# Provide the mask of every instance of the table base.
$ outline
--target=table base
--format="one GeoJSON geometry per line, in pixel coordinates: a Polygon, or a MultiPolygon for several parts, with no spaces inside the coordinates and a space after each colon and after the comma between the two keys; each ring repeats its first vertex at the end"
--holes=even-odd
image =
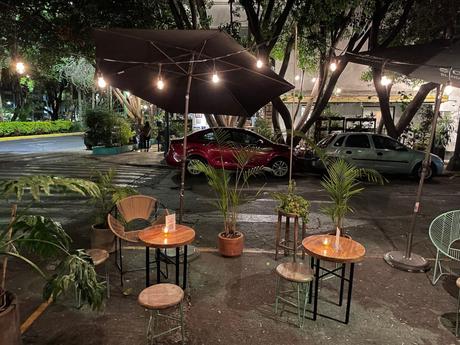
{"type": "MultiPolygon", "coordinates": [[[[157,248],[155,250],[155,255],[157,264],[156,269],[156,278],[157,284],[161,283],[161,276],[162,274],[160,265],[161,261],[175,265],[175,284],[180,286],[180,248],[177,246],[176,251],[175,260],[173,260],[166,255],[161,253],[161,249],[157,248]]],[[[187,254],[187,250],[188,246],[185,244],[183,254],[183,266],[182,287],[185,291],[187,284],[187,263],[188,259],[187,254]]],[[[150,286],[150,248],[146,246],[146,287],[150,286]]]]}

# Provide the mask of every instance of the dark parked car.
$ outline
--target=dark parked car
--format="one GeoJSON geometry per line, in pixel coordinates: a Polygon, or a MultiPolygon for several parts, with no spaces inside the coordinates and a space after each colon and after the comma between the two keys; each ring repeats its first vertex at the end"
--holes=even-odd
{"type": "MultiPolygon", "coordinates": [[[[224,169],[234,170],[238,167],[233,152],[240,147],[250,147],[254,150],[255,154],[248,164],[247,168],[262,166],[270,168],[274,176],[283,177],[287,175],[289,171],[289,159],[290,151],[289,146],[275,143],[251,131],[237,128],[219,128],[218,130],[208,129],[195,132],[191,134],[187,137],[187,162],[186,164],[187,172],[192,175],[197,175],[200,173],[193,168],[192,162],[198,160],[217,168],[221,168],[223,163],[224,169]],[[217,141],[216,135],[223,138],[227,145],[223,145],[217,141]]],[[[172,140],[166,156],[166,162],[171,166],[180,167],[183,151],[183,138],[172,140]]]]}

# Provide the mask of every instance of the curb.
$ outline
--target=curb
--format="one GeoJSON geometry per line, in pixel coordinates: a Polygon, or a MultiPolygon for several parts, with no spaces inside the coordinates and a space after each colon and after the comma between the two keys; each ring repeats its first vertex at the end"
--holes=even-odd
{"type": "Polygon", "coordinates": [[[41,138],[56,137],[77,136],[82,135],[85,133],[83,132],[74,132],[70,133],[54,133],[50,134],[32,135],[20,136],[4,137],[0,137],[0,142],[7,141],[14,141],[19,140],[34,139],[41,138]]]}

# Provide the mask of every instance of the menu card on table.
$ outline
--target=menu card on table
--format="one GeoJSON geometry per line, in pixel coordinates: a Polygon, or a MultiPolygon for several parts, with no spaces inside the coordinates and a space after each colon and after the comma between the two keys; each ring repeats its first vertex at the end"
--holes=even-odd
{"type": "Polygon", "coordinates": [[[176,217],[175,212],[174,214],[166,215],[165,218],[165,226],[169,233],[170,232],[174,232],[176,229],[176,217]]]}

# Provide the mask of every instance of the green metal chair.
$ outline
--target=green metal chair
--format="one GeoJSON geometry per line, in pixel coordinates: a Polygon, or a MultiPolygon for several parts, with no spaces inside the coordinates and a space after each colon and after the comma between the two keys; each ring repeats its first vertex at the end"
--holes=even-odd
{"type": "Polygon", "coordinates": [[[450,274],[450,272],[445,271],[441,263],[441,258],[446,257],[455,261],[460,261],[460,210],[454,210],[441,214],[435,218],[430,225],[429,234],[431,240],[437,250],[436,260],[432,280],[432,284],[435,285],[441,276],[445,274],[450,274]]]}

